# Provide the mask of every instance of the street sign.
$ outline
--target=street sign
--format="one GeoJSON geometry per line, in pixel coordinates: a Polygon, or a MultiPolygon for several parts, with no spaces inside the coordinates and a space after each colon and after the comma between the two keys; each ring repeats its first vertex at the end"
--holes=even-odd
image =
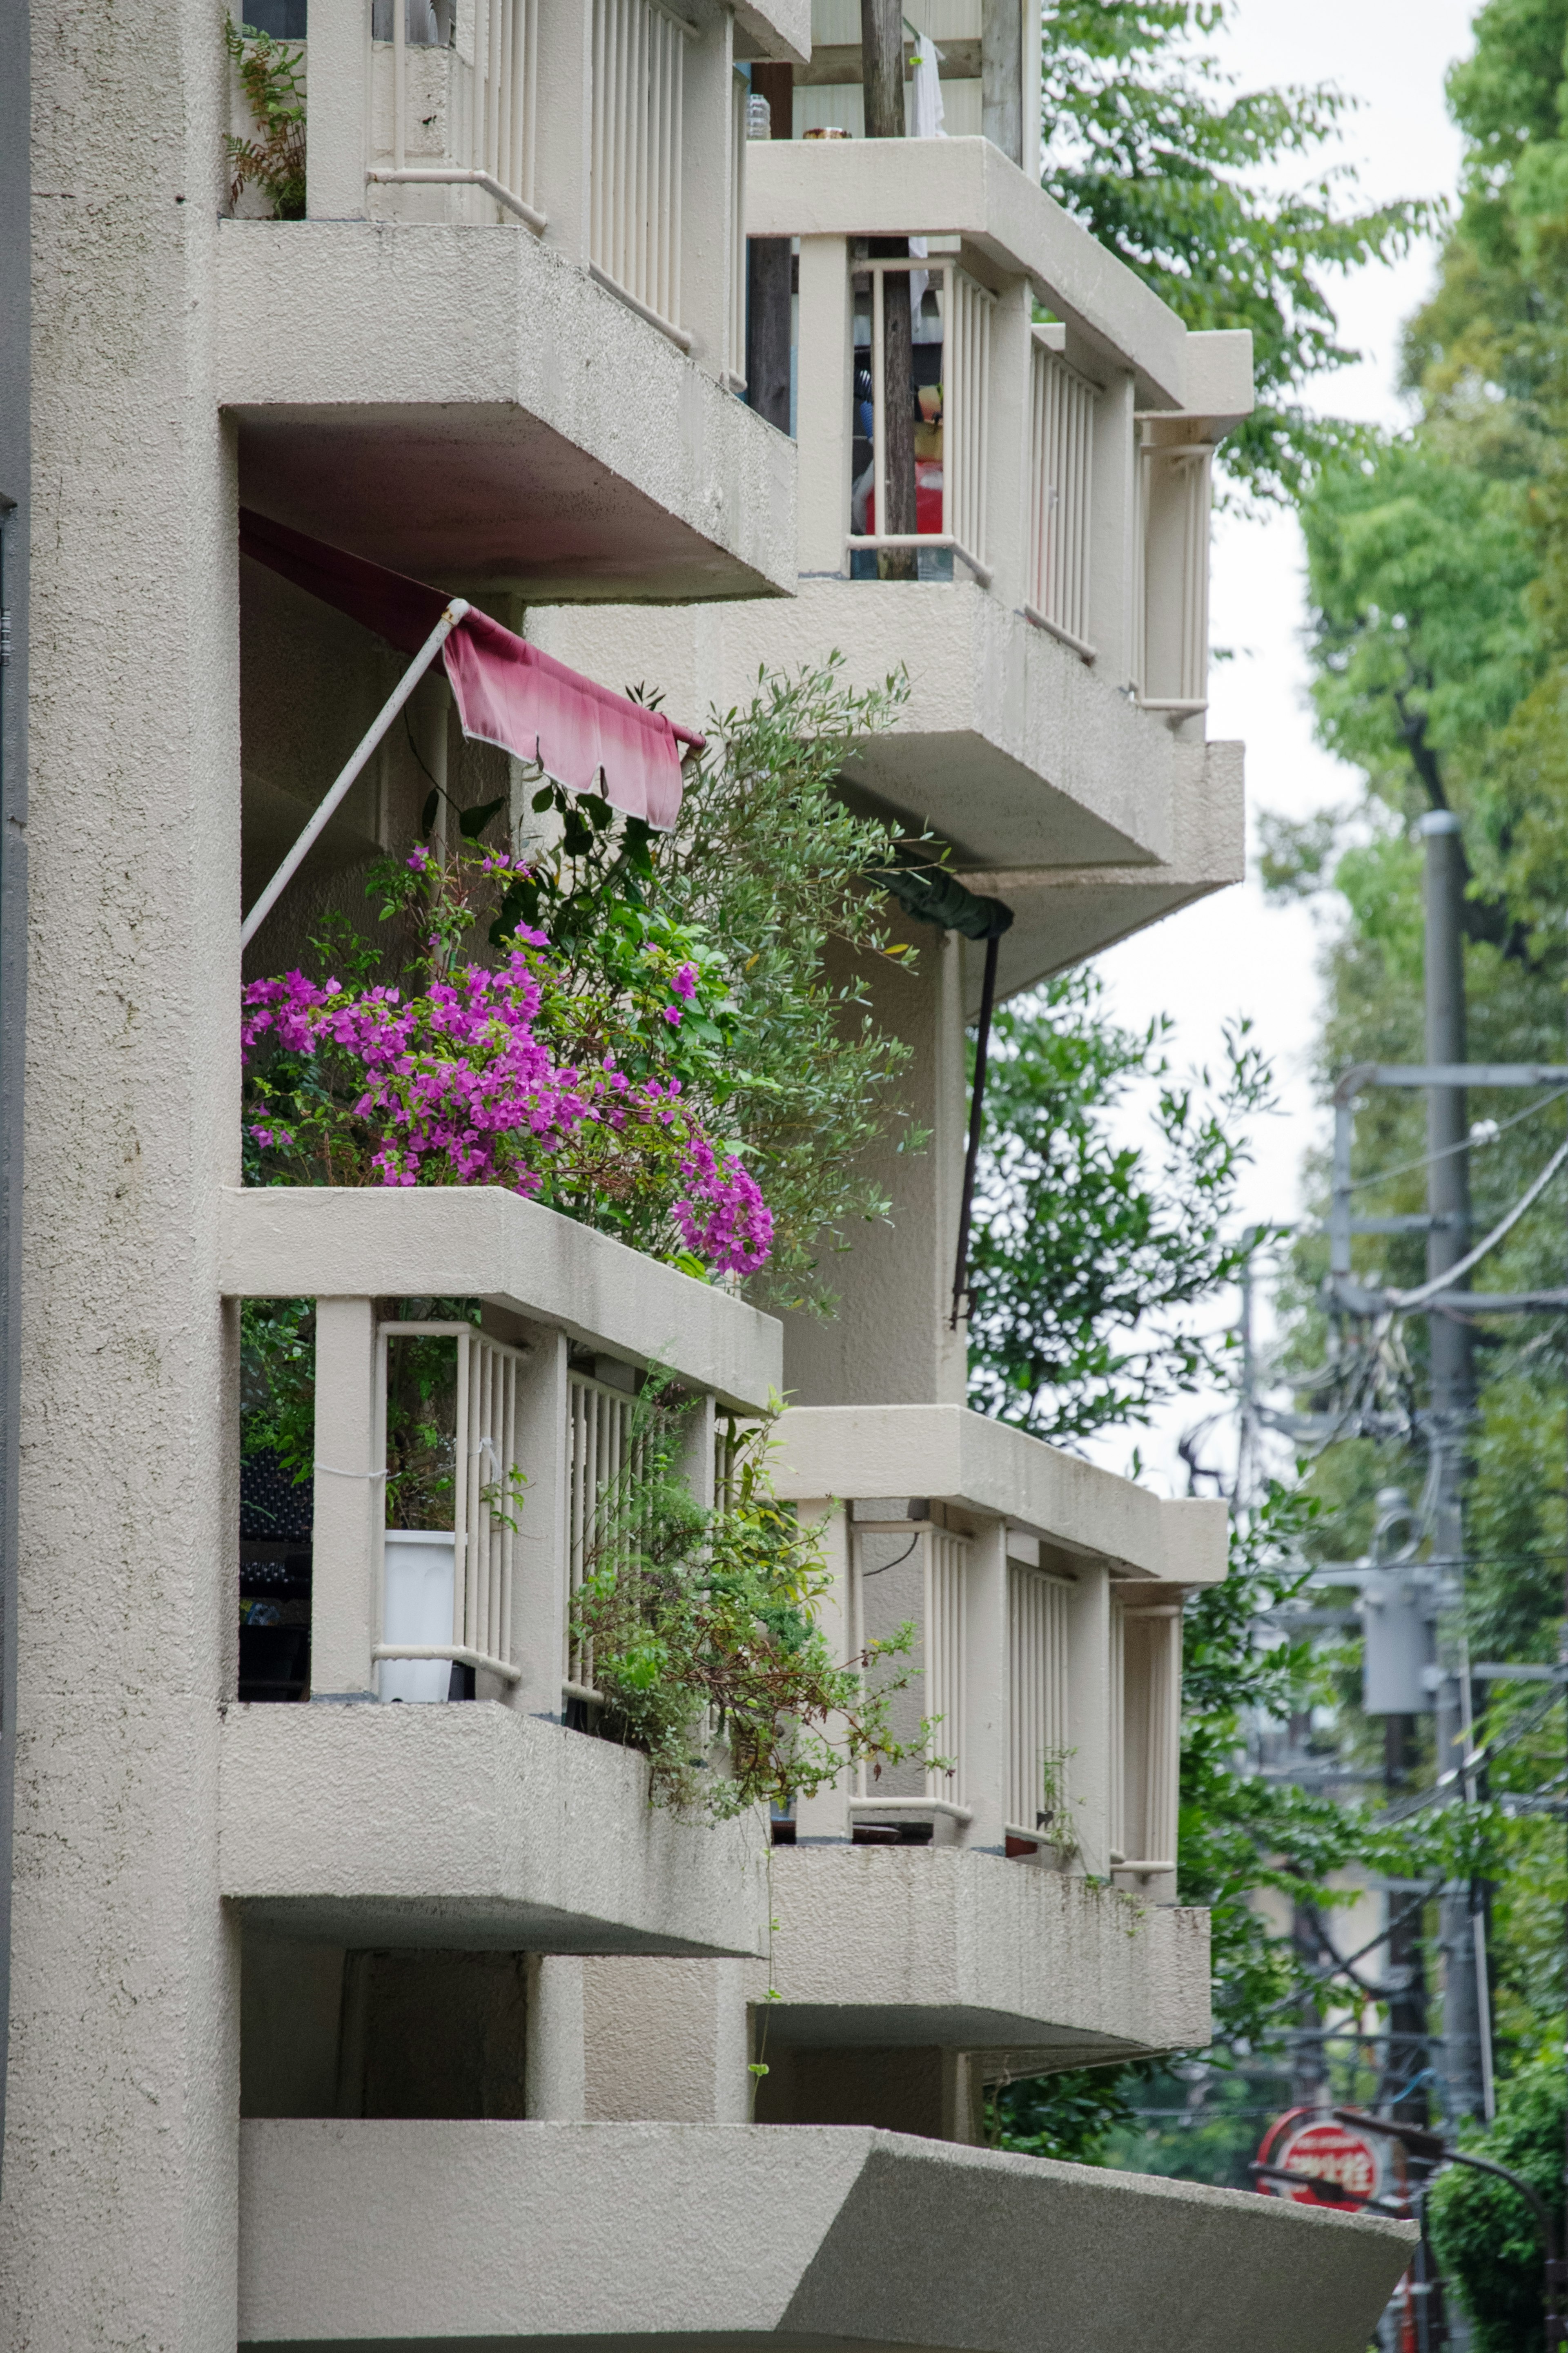
{"type": "Polygon", "coordinates": [[[1380,2180],[1380,2154],[1373,2139],[1314,2108],[1299,2108],[1279,2118],[1266,2132],[1258,2152],[1258,2163],[1271,2173],[1311,2177],[1311,2183],[1259,2178],[1258,2188],[1267,2194],[1310,2205],[1325,2206],[1343,2211],[1376,2195],[1380,2180]]]}

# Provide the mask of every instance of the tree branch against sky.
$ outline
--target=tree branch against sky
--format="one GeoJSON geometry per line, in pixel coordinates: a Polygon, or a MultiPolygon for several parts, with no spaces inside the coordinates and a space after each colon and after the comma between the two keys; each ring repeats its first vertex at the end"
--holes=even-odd
{"type": "Polygon", "coordinates": [[[1370,263],[1395,259],[1435,226],[1434,207],[1417,199],[1362,207],[1355,200],[1354,173],[1341,164],[1305,173],[1302,165],[1335,139],[1353,102],[1331,83],[1239,91],[1209,45],[1232,14],[1227,0],[1059,0],[1047,10],[1043,37],[1045,187],[1195,329],[1249,329],[1253,334],[1258,408],[1226,442],[1221,461],[1233,485],[1254,499],[1286,501],[1296,497],[1325,456],[1357,440],[1356,428],[1312,415],[1300,397],[1309,383],[1360,357],[1340,341],[1330,289],[1332,279],[1370,263]]]}

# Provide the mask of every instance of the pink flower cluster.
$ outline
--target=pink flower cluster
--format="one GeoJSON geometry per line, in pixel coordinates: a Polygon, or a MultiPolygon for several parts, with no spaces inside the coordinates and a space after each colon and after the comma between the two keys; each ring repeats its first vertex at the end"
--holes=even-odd
{"type": "Polygon", "coordinates": [[[707,1140],[698,1137],[682,1159],[681,1169],[689,1191],[674,1206],[674,1216],[689,1248],[710,1263],[742,1274],[753,1272],[765,1263],[772,1248],[773,1218],[754,1180],[738,1161],[720,1159],[707,1140]]]}
{"type": "MultiPolygon", "coordinates": [[[[241,1039],[247,1057],[265,1042],[302,1057],[334,1052],[348,1063],[354,1094],[347,1112],[381,1139],[370,1163],[383,1184],[410,1187],[421,1182],[501,1183],[528,1195],[541,1189],[543,1167],[574,1142],[591,1147],[595,1130],[609,1148],[637,1159],[639,1145],[667,1133],[654,1157],[685,1145],[679,1171],[689,1191],[672,1204],[672,1215],[687,1245],[726,1271],[752,1272],[770,1254],[772,1219],[752,1177],[736,1164],[721,1162],[685,1113],[678,1080],[632,1084],[608,1054],[596,1068],[557,1065],[532,1027],[542,993],[528,958],[515,949],[496,971],[470,965],[413,998],[390,987],[347,992],[333,978],[318,987],[299,972],[247,986],[241,1039]]],[[[291,1149],[296,1135],[271,1116],[249,1131],[262,1148],[291,1149]]],[[[544,945],[543,934],[520,931],[520,941],[544,945]]]]}

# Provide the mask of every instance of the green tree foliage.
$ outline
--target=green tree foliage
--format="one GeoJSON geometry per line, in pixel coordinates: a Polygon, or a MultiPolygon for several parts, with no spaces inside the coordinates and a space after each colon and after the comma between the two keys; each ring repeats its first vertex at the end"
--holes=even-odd
{"type": "Polygon", "coordinates": [[[1289,187],[1269,184],[1334,136],[1348,103],[1331,85],[1237,93],[1205,44],[1230,14],[1227,0],[1056,0],[1044,21],[1044,185],[1195,329],[1248,329],[1253,335],[1258,408],[1225,445],[1224,464],[1234,480],[1260,498],[1293,497],[1325,455],[1355,438],[1306,413],[1299,397],[1307,381],[1357,356],[1341,343],[1325,281],[1366,262],[1400,254],[1428,224],[1425,206],[1403,203],[1361,209],[1341,201],[1350,193],[1342,169],[1289,187]]]}
{"type": "MultiPolygon", "coordinates": [[[[1525,2200],[1506,2183],[1467,2168],[1452,2167],[1438,2181],[1430,2197],[1430,2219],[1435,2245],[1445,2274],[1457,2286],[1470,2324],[1476,2353],[1537,2353],[1544,2321],[1542,2246],[1533,2213],[1525,2200]]],[[[1554,2214],[1559,2233],[1563,2226],[1564,2075],[1561,2051],[1553,2048],[1518,2070],[1501,2092],[1496,2122],[1486,2133],[1466,2137],[1465,2147],[1525,2178],[1554,2214]]]]}
{"type": "Polygon", "coordinates": [[[1057,1443],[1079,1441],[1106,1426],[1146,1423],[1159,1402],[1216,1377],[1216,1344],[1191,1328],[1186,1313],[1233,1281],[1245,1253],[1225,1237],[1247,1151],[1241,1123],[1268,1106],[1268,1071],[1240,1023],[1227,1038],[1227,1067],[1214,1082],[1206,1071],[1179,1078],[1168,1059],[1172,1023],[1159,1018],[1139,1032],[1121,1029],[1106,1015],[1099,976],[1079,971],[1002,1008],[994,1029],[971,1267],[975,1303],[970,1322],[971,1403],[1057,1443]],[[1134,1089],[1152,1094],[1152,1148],[1124,1142],[1118,1113],[1134,1089]]]}

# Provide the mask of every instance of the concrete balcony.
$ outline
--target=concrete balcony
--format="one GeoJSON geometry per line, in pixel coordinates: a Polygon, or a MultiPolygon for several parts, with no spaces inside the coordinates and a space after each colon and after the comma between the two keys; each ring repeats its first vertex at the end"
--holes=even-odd
{"type": "MultiPolygon", "coordinates": [[[[936,1768],[906,1764],[803,1801],[779,1835],[805,1846],[921,1841],[932,1862],[944,1848],[986,1849],[1005,1872],[1105,1878],[1152,1905],[1174,1904],[1183,1600],[1226,1573],[1226,1510],[1219,1503],[1169,1501],[958,1405],[794,1408],[780,1423],[777,1484],[805,1514],[821,1516],[834,1577],[833,1636],[848,1656],[910,1622],[917,1629],[913,1682],[892,1700],[894,1729],[914,1742],[921,1719],[935,1719],[936,1768]]],[[[895,1975],[910,1940],[900,1930],[886,1958],[895,1975]]],[[[1004,1933],[998,1949],[1015,1955],[1016,1938],[1004,1933]]]]}
{"type": "MultiPolygon", "coordinates": [[[[308,54],[309,219],[226,221],[219,241],[217,397],[238,424],[241,501],[267,514],[442,585],[525,598],[763,596],[793,586],[794,460],[787,441],[731,396],[744,372],[744,83],[734,69],[738,52],[791,57],[809,37],[800,0],[760,1],[739,16],[715,0],[696,0],[683,20],[645,0],[506,0],[433,8],[386,0],[316,0],[308,54]]],[[[232,127],[253,131],[236,83],[232,127]]]]}
{"type": "Polygon", "coordinates": [[[248,1934],[331,1947],[703,1957],[757,1953],[767,1926],[765,1876],[754,1825],[687,1823],[648,1805],[646,1764],[637,1754],[490,1704],[463,1706],[231,1707],[223,1726],[220,1773],[220,1883],[223,1897],[242,1908],[248,1934]]]}
{"type": "Polygon", "coordinates": [[[685,1471],[699,1502],[712,1502],[718,1409],[758,1412],[781,1383],[780,1325],[738,1299],[501,1188],[230,1190],[224,1198],[220,1290],[230,1298],[310,1297],[315,1303],[315,1405],[310,1634],[310,1694],[314,1703],[445,1696],[386,1673],[389,1664],[459,1665],[475,1676],[474,1696],[552,1720],[598,1704],[569,1631],[571,1602],[585,1571],[601,1488],[623,1469],[634,1439],[637,1377],[658,1364],[691,1399],[685,1471]],[[388,1597],[391,1552],[418,1534],[387,1528],[387,1398],[400,1328],[380,1303],[395,1298],[481,1300],[483,1325],[450,1321],[410,1327],[452,1349],[452,1529],[429,1532],[445,1547],[449,1622],[420,1631],[395,1622],[388,1597]]]}
{"type": "Polygon", "coordinates": [[[446,2344],[514,2346],[547,2339],[822,2348],[842,2343],[995,2353],[1100,2353],[1155,2341],[1172,2353],[1360,2353],[1415,2238],[1414,2225],[1349,2218],[1241,2193],[959,2147],[876,2131],[440,2122],[248,2122],[241,2126],[238,2337],[242,2346],[446,2344]]]}
{"type": "Polygon", "coordinates": [[[1152,1905],[1114,1888],[952,1847],[877,1849],[812,1843],[777,1849],[773,1862],[772,1983],[780,1999],[764,2010],[769,2073],[758,2101],[759,2120],[837,2121],[821,2105],[851,2050],[885,2067],[884,2052],[963,2051],[980,2081],[1205,2047],[1211,2034],[1208,1917],[1205,1911],[1152,1905]]]}

